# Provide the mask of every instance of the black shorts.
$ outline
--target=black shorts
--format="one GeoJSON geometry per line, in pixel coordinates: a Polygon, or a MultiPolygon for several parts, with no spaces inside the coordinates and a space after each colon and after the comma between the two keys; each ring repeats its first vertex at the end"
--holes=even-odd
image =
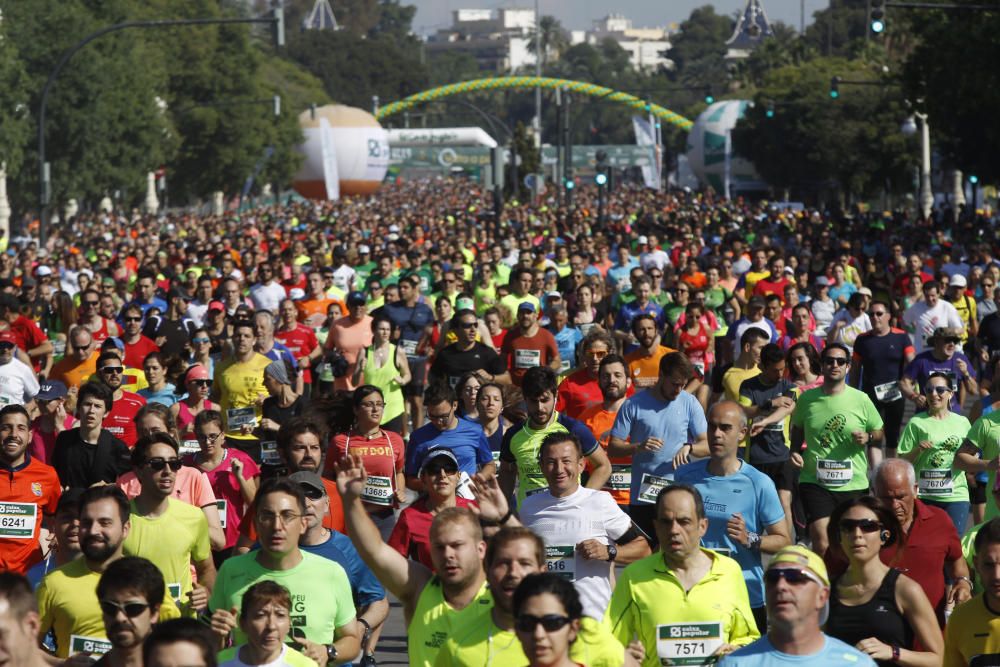
{"type": "Polygon", "coordinates": [[[404,396],[408,398],[419,398],[423,396],[425,389],[428,363],[426,356],[412,357],[407,357],[411,375],[411,381],[403,387],[404,396]]]}
{"type": "Polygon", "coordinates": [[[818,520],[830,517],[837,506],[844,501],[851,500],[868,495],[868,489],[855,491],[847,491],[837,492],[831,491],[817,484],[804,483],[799,485],[799,492],[806,515],[807,524],[811,524],[818,520]]]}
{"type": "Polygon", "coordinates": [[[793,491],[798,482],[799,473],[799,469],[793,465],[789,458],[782,462],[755,464],[750,464],[755,468],[769,477],[774,483],[778,490],[793,491]]]}

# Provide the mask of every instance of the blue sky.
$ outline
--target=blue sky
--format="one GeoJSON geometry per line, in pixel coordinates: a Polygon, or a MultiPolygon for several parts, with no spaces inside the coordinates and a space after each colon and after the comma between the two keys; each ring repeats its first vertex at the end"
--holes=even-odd
{"type": "MultiPolygon", "coordinates": [[[[631,18],[635,27],[661,26],[682,22],[694,8],[707,4],[713,4],[717,12],[730,14],[739,11],[745,6],[746,0],[618,0],[610,3],[606,0],[539,0],[540,11],[542,15],[550,14],[559,18],[563,25],[571,29],[589,29],[592,21],[604,17],[611,6],[615,12],[631,18]]],[[[414,22],[414,30],[421,34],[428,34],[451,24],[451,12],[458,8],[534,7],[534,0],[408,0],[407,4],[412,4],[419,7],[414,22]]],[[[782,21],[793,26],[799,26],[802,0],[763,0],[762,4],[769,19],[782,21]]],[[[810,24],[813,12],[828,5],[830,0],[804,0],[806,24],[810,24]]]]}

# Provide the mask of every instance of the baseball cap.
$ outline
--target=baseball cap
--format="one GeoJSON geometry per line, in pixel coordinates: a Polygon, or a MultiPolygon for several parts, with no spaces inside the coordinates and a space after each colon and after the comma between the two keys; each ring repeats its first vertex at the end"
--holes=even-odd
{"type": "Polygon", "coordinates": [[[457,469],[459,466],[457,459],[453,452],[442,446],[430,448],[425,454],[417,475],[422,475],[431,462],[437,459],[446,459],[454,463],[457,469]]]}
{"type": "Polygon", "coordinates": [[[370,247],[367,245],[363,244],[358,247],[358,253],[361,254],[370,254],[370,247]]]}
{"type": "Polygon", "coordinates": [[[222,302],[217,300],[209,301],[208,307],[208,311],[217,310],[225,311],[226,310],[225,306],[222,302]]]}
{"type": "Polygon", "coordinates": [[[187,292],[179,288],[175,287],[169,291],[169,298],[181,298],[185,300],[190,301],[192,298],[187,292]]]}
{"type": "Polygon", "coordinates": [[[367,300],[363,292],[357,291],[353,291],[348,294],[346,301],[347,305],[363,305],[367,303],[367,300]]]}
{"type": "Polygon", "coordinates": [[[959,274],[955,274],[950,277],[949,284],[948,282],[949,287],[960,287],[965,288],[967,285],[967,280],[964,275],[959,274]]]}
{"type": "Polygon", "coordinates": [[[748,308],[762,308],[766,307],[766,301],[762,297],[758,296],[754,296],[749,299],[748,304],[748,308]]]}
{"type": "Polygon", "coordinates": [[[200,364],[195,364],[188,369],[186,377],[186,381],[201,380],[210,380],[208,369],[204,366],[200,364]]]}
{"type": "Polygon", "coordinates": [[[820,275],[816,278],[814,282],[816,286],[829,286],[829,279],[825,276],[820,275]]]}
{"type": "Polygon", "coordinates": [[[312,471],[303,470],[292,474],[288,479],[293,482],[301,485],[310,487],[326,495],[326,489],[321,477],[312,471]]]}
{"type": "Polygon", "coordinates": [[[0,343],[9,343],[17,346],[17,340],[14,334],[9,330],[0,331],[0,343]]]}
{"type": "Polygon", "coordinates": [[[40,383],[40,388],[38,393],[35,398],[39,400],[47,401],[65,397],[68,393],[66,385],[62,382],[57,380],[47,380],[44,382],[40,383]]]}
{"type": "Polygon", "coordinates": [[[53,272],[51,268],[43,265],[38,267],[35,271],[36,276],[43,277],[52,275],[53,272]]]}
{"type": "Polygon", "coordinates": [[[534,304],[528,300],[524,302],[520,303],[518,307],[518,311],[527,310],[525,311],[535,312],[536,308],[534,304]]]}
{"type": "Polygon", "coordinates": [[[648,244],[648,237],[644,235],[638,237],[638,244],[642,245],[644,244],[648,244]]]}
{"type": "Polygon", "coordinates": [[[862,288],[858,289],[858,293],[870,297],[874,296],[870,288],[866,287],[860,287],[862,288]]]}

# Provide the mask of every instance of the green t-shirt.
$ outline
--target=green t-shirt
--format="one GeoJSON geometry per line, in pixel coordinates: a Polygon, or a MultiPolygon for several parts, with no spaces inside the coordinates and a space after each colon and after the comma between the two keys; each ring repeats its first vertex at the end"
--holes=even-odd
{"type": "Polygon", "coordinates": [[[883,421],[868,395],[848,385],[839,394],[826,395],[821,386],[804,392],[798,400],[791,418],[791,424],[804,430],[807,448],[803,455],[804,465],[800,475],[800,483],[817,484],[833,492],[861,491],[868,488],[868,459],[865,445],[857,445],[851,436],[854,431],[872,432],[883,428],[883,421]]]}
{"type": "Polygon", "coordinates": [[[961,544],[963,556],[967,564],[973,583],[972,595],[977,595],[983,592],[983,588],[982,583],[976,573],[977,571],[974,563],[975,549],[975,539],[978,533],[986,523],[984,522],[974,526],[967,531],[961,538],[961,544]]]}
{"type": "Polygon", "coordinates": [[[953,470],[953,460],[958,449],[972,426],[966,417],[949,411],[944,419],[933,418],[925,412],[914,415],[901,434],[897,451],[901,456],[917,449],[922,441],[929,441],[935,446],[921,453],[914,464],[917,478],[919,498],[939,502],[966,502],[970,499],[965,472],[953,470]]]}
{"type": "MultiPolygon", "coordinates": [[[[301,628],[309,641],[324,644],[332,643],[335,630],[353,621],[356,613],[349,580],[343,567],[331,560],[306,552],[301,552],[302,562],[288,570],[269,570],[257,562],[257,550],[245,554],[233,557],[224,562],[218,574],[209,603],[209,610],[240,608],[243,594],[253,584],[262,580],[273,580],[288,589],[292,601],[291,622],[292,628],[301,628]]],[[[248,641],[245,635],[238,627],[234,632],[234,643],[238,645],[248,641]]]]}
{"type": "MultiPolygon", "coordinates": [[[[995,411],[983,416],[974,423],[968,433],[967,439],[979,448],[982,460],[989,461],[1000,455],[1000,411],[995,411]]],[[[989,520],[1000,515],[1000,511],[996,503],[988,502],[985,519],[989,520]]],[[[987,489],[992,489],[996,481],[996,471],[990,471],[987,489]]]]}

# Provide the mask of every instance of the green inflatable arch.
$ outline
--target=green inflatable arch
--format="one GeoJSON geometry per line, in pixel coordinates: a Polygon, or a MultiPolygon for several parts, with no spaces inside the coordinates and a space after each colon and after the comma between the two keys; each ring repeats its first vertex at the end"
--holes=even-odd
{"type": "Polygon", "coordinates": [[[380,120],[397,113],[408,110],[420,103],[460,94],[484,91],[510,89],[564,89],[568,92],[588,95],[625,105],[634,110],[649,113],[663,122],[669,123],[687,131],[693,126],[692,121],[668,109],[626,93],[598,85],[572,80],[544,77],[523,76],[507,76],[470,80],[425,90],[381,107],[375,117],[380,120]]]}

